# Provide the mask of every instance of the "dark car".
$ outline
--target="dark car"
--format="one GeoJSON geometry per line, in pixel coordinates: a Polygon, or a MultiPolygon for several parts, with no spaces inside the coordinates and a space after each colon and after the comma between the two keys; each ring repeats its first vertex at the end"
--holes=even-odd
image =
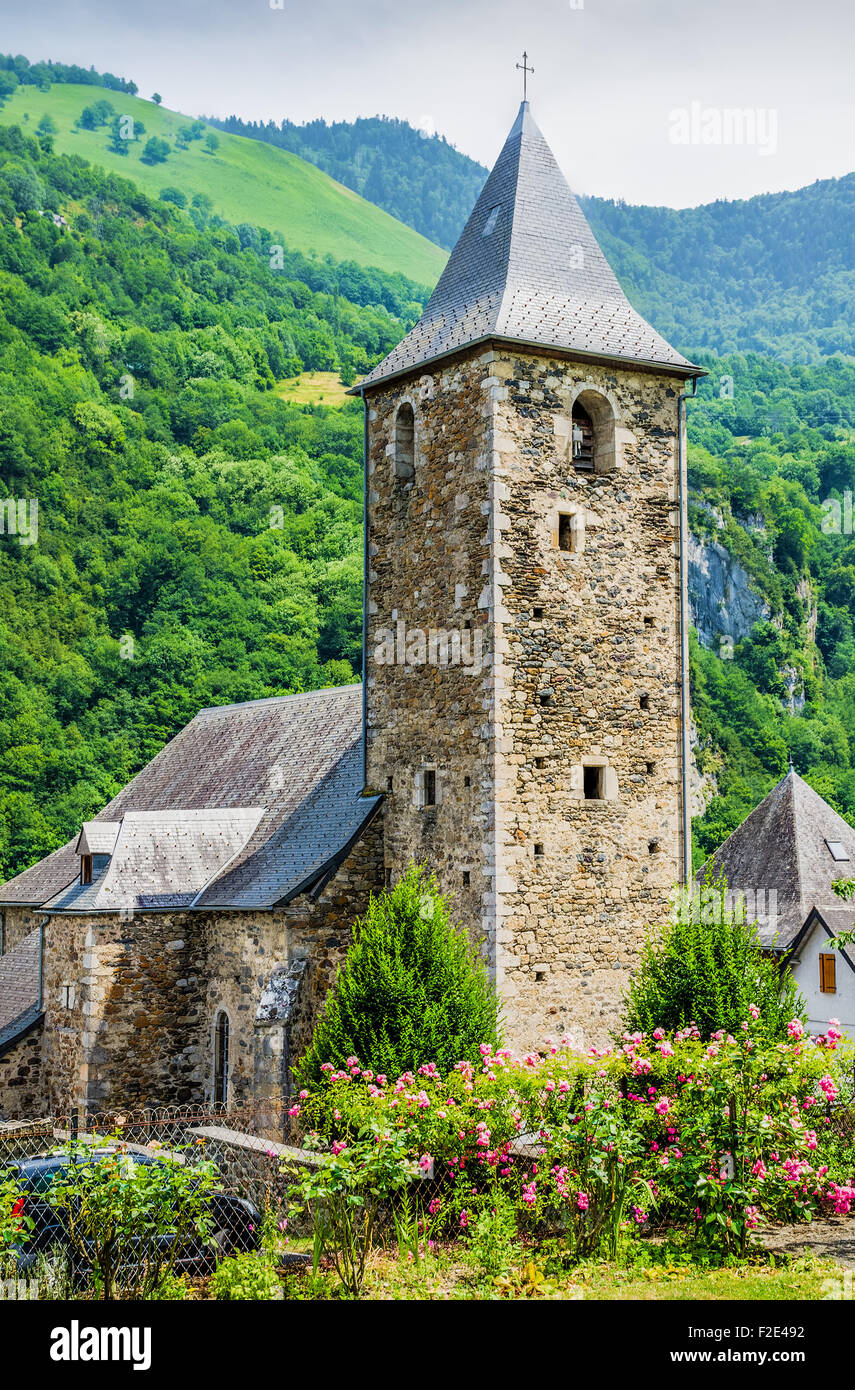
{"type": "MultiPolygon", "coordinates": [[[[48,1194],[53,1183],[65,1178],[72,1163],[93,1164],[115,1155],[115,1150],[100,1146],[87,1152],[43,1154],[15,1162],[7,1170],[25,1194],[16,1205],[16,1214],[30,1218],[33,1224],[28,1237],[17,1250],[17,1267],[24,1271],[35,1263],[39,1255],[69,1245],[64,1212],[49,1203],[48,1194]]],[[[194,1241],[175,1258],[173,1269],[187,1273],[202,1273],[211,1269],[219,1258],[233,1253],[258,1249],[260,1243],[261,1217],[256,1207],[248,1200],[225,1192],[214,1192],[207,1201],[212,1220],[208,1237],[194,1241]]],[[[124,1152],[123,1161],[135,1165],[148,1165],[164,1161],[154,1154],[141,1152],[124,1152]]],[[[158,1241],[168,1246],[175,1237],[168,1234],[158,1237],[158,1241]]],[[[78,1258],[76,1273],[83,1274],[78,1258]]]]}

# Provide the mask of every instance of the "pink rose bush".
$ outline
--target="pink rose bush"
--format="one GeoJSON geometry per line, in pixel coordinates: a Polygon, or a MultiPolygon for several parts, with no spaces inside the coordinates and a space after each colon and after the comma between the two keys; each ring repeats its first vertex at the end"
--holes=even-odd
{"type": "Polygon", "coordinates": [[[621,1232],[640,1229],[652,1215],[692,1227],[699,1241],[725,1250],[744,1251],[751,1232],[764,1221],[809,1219],[815,1214],[855,1210],[854,1168],[834,1127],[834,1107],[850,1094],[851,1058],[836,1027],[812,1039],[796,1021],[784,1042],[772,1042],[755,1026],[754,1009],[750,1018],[736,1033],[702,1039],[692,1025],[673,1035],[626,1034],[610,1049],[575,1052],[566,1041],[522,1057],[482,1044],[480,1067],[463,1061],[444,1077],[432,1063],[394,1079],[374,1074],[355,1057],[343,1068],[327,1071],[319,1089],[301,1100],[301,1120],[336,1152],[370,1123],[399,1133],[416,1168],[428,1184],[431,1216],[448,1230],[465,1231],[480,1210],[495,1206],[498,1190],[514,1199],[520,1230],[559,1229],[577,1259],[598,1251],[614,1254],[621,1232]]]}

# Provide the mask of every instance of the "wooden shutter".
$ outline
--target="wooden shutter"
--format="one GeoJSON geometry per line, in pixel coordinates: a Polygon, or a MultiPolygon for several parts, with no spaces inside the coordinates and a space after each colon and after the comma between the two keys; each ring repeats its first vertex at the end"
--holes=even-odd
{"type": "Polygon", "coordinates": [[[824,993],[836,993],[836,957],[832,954],[820,954],[819,958],[820,972],[820,991],[824,993]]]}

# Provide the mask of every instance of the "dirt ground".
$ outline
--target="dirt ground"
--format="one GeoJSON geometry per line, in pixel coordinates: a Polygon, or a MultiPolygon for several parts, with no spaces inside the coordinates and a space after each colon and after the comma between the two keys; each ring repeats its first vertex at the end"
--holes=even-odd
{"type": "Polygon", "coordinates": [[[798,1225],[767,1228],[760,1236],[764,1248],[774,1253],[803,1253],[811,1251],[818,1256],[834,1259],[845,1269],[855,1269],[855,1216],[839,1216],[798,1225]]]}

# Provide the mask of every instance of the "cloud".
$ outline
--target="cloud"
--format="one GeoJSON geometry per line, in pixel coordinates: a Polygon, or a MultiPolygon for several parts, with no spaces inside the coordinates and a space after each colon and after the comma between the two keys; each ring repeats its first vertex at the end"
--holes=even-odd
{"type": "Polygon", "coordinates": [[[515,115],[522,88],[515,64],[526,47],[536,70],[529,89],[535,114],[576,191],[677,206],[805,184],[852,169],[851,53],[855,47],[855,8],[846,0],[720,0],[712,7],[672,0],[543,0],[522,8],[516,0],[314,0],[141,0],[136,6],[112,0],[47,0],[26,11],[14,0],[0,0],[5,50],[85,64],[133,77],[145,96],[158,89],[167,105],[191,114],[238,115],[250,119],[345,119],[384,112],[422,126],[426,115],[457,147],[486,164],[491,164],[515,115]],[[707,108],[775,111],[778,135],[774,156],[763,157],[751,146],[674,144],[669,138],[671,112],[694,104],[707,108]]]}

